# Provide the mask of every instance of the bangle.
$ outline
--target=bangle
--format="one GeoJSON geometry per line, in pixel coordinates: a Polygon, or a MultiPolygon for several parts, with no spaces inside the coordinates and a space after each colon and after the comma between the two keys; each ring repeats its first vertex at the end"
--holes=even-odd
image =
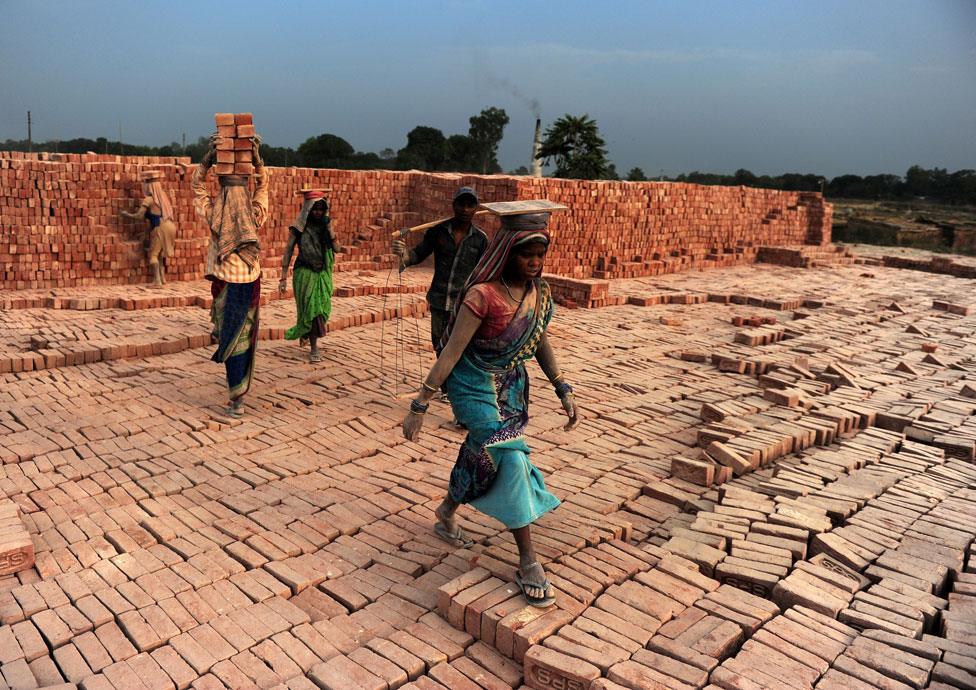
{"type": "Polygon", "coordinates": [[[563,378],[562,374],[557,374],[557,375],[553,377],[550,381],[551,383],[554,387],[563,382],[563,378]]]}
{"type": "Polygon", "coordinates": [[[415,399],[410,402],[410,412],[416,414],[425,414],[429,408],[429,403],[424,403],[419,400],[415,399]]]}
{"type": "Polygon", "coordinates": [[[561,381],[554,387],[557,397],[561,399],[570,394],[574,394],[574,388],[569,384],[561,381]]]}
{"type": "Polygon", "coordinates": [[[422,384],[422,388],[427,391],[431,393],[435,393],[436,394],[438,390],[437,388],[430,385],[425,381],[423,381],[422,384]]]}

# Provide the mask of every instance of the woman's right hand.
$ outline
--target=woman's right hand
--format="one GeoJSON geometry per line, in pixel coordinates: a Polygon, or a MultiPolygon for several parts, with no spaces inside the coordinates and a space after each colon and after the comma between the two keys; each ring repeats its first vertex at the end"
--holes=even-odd
{"type": "Polygon", "coordinates": [[[279,281],[278,286],[278,293],[282,293],[286,292],[287,288],[287,278],[283,278],[279,281]]]}
{"type": "Polygon", "coordinates": [[[563,410],[569,419],[564,427],[564,431],[569,431],[575,428],[579,421],[579,412],[576,404],[574,395],[570,392],[562,396],[560,400],[563,410]]]}
{"type": "Polygon", "coordinates": [[[409,411],[402,424],[402,429],[404,437],[409,441],[415,441],[418,437],[423,424],[425,414],[410,412],[409,411]]]}

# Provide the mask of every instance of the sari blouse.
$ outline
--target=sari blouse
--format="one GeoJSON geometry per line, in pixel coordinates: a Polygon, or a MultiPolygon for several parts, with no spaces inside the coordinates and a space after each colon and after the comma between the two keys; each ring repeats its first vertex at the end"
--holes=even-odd
{"type": "MultiPolygon", "coordinates": [[[[473,286],[465,293],[463,304],[476,316],[483,321],[473,337],[479,340],[490,340],[498,336],[505,331],[517,311],[517,307],[510,304],[499,291],[487,283],[481,283],[473,286]]],[[[526,298],[531,297],[527,293],[526,298]]]]}

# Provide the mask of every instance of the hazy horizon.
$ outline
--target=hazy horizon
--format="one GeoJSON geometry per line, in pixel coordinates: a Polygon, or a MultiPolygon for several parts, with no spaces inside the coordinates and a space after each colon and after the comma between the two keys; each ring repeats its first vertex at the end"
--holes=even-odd
{"type": "Polygon", "coordinates": [[[545,126],[564,114],[588,114],[597,121],[619,175],[638,165],[649,177],[694,171],[728,173],[743,167],[755,173],[902,174],[913,164],[957,170],[976,166],[976,2],[941,0],[936,2],[700,3],[617,2],[613,6],[572,1],[561,3],[557,16],[549,3],[454,1],[424,3],[420,10],[393,2],[292,3],[286,9],[246,0],[229,5],[151,2],[43,3],[3,0],[0,44],[0,139],[26,139],[26,110],[32,110],[34,141],[83,137],[117,139],[120,120],[125,143],[159,146],[209,134],[216,111],[252,111],[259,132],[269,144],[294,147],[323,131],[341,136],[362,152],[403,148],[408,131],[419,124],[436,127],[448,135],[467,132],[468,118],[488,106],[504,107],[511,119],[497,157],[506,171],[529,163],[536,102],[545,126]]]}

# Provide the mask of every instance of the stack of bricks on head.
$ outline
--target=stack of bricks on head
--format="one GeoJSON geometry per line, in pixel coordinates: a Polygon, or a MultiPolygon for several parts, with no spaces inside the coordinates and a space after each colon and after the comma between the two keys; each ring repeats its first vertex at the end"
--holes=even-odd
{"type": "Polygon", "coordinates": [[[252,113],[216,113],[215,118],[218,136],[215,171],[217,175],[237,175],[248,176],[254,173],[252,156],[253,142],[255,134],[252,113]]]}

